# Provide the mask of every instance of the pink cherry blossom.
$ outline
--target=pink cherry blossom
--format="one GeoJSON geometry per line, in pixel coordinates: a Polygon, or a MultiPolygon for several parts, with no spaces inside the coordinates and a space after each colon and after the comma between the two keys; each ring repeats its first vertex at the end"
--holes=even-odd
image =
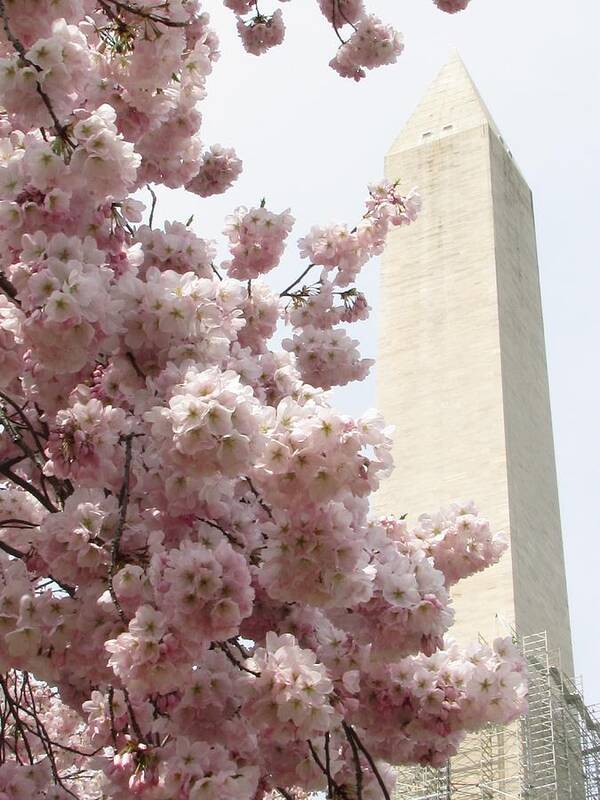
{"type": "Polygon", "coordinates": [[[455,13],[462,10],[466,9],[470,1],[471,0],[434,0],[435,4],[443,11],[450,13],[455,13]]]}
{"type": "MultiPolygon", "coordinates": [[[[219,242],[205,235],[204,199],[226,191],[242,172],[234,150],[202,141],[203,112],[220,42],[198,0],[123,2],[115,0],[24,0],[0,5],[0,258],[0,668],[4,705],[0,799],[105,800],[270,800],[278,787],[300,800],[336,781],[348,797],[378,800],[395,784],[394,764],[443,764],[471,729],[511,721],[526,707],[523,662],[508,639],[462,649],[445,638],[454,618],[448,591],[455,583],[497,562],[508,545],[470,503],[456,503],[416,519],[372,518],[369,499],[392,470],[392,430],[375,410],[353,418],[333,409],[328,389],[365,378],[373,362],[362,356],[348,326],[369,315],[369,299],[355,284],[393,227],[419,223],[421,197],[398,179],[370,185],[361,216],[352,222],[314,220],[300,236],[299,251],[285,250],[295,220],[288,209],[272,212],[265,202],[233,209],[219,242]],[[161,223],[165,188],[188,190],[186,218],[161,223]]],[[[369,69],[395,62],[403,48],[401,36],[356,0],[318,0],[322,20],[340,46],[332,64],[341,75],[361,79],[369,69]]],[[[284,40],[283,7],[260,9],[250,0],[226,0],[245,48],[256,56],[284,40]]],[[[453,13],[467,4],[437,1],[438,7],[453,13]]]]}

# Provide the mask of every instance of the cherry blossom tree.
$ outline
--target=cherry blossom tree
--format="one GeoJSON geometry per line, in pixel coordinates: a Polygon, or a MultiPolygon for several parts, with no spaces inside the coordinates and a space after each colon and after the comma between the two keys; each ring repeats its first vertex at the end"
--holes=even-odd
{"type": "MultiPolygon", "coordinates": [[[[216,247],[183,221],[154,226],[154,202],[144,205],[137,190],[155,186],[182,187],[203,198],[225,191],[242,170],[233,149],[201,144],[199,104],[220,45],[198,0],[0,0],[0,479],[0,800],[40,799],[257,800],[267,797],[302,798],[315,791],[344,800],[389,800],[396,764],[443,764],[469,730],[514,719],[525,707],[523,665],[510,640],[463,649],[443,638],[453,622],[449,590],[458,581],[497,561],[507,545],[470,504],[454,504],[409,526],[404,518],[371,519],[368,498],[392,468],[390,431],[375,411],[354,420],[332,409],[328,389],[364,378],[371,366],[348,333],[348,325],[369,314],[367,299],[354,287],[359,270],[382,250],[389,228],[414,223],[421,201],[398,182],[371,185],[360,220],[314,227],[299,239],[299,278],[277,290],[277,269],[295,223],[288,209],[236,208],[224,224],[230,258],[217,264],[216,247]],[[283,350],[274,345],[274,333],[284,328],[283,350]]],[[[318,5],[339,44],[331,65],[343,76],[361,80],[367,70],[395,61],[402,49],[400,35],[367,12],[360,0],[319,0],[318,5]]],[[[285,31],[281,7],[268,14],[249,0],[224,0],[235,14],[242,44],[255,55],[281,42],[285,31]]],[[[460,11],[467,0],[436,0],[442,11],[460,11]]]]}

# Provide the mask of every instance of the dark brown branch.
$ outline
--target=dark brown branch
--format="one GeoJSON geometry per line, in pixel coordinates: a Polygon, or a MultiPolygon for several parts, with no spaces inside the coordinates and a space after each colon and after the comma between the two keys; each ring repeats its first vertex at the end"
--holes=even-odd
{"type": "Polygon", "coordinates": [[[38,450],[36,451],[24,450],[28,456],[35,459],[38,454],[43,452],[44,447],[40,439],[40,435],[35,429],[22,408],[6,394],[0,391],[0,398],[6,403],[10,405],[18,416],[22,423],[24,428],[30,432],[33,437],[38,450]]]}
{"type": "Polygon", "coordinates": [[[240,670],[248,673],[256,677],[260,677],[261,673],[253,670],[240,663],[235,657],[229,650],[226,644],[222,642],[214,642],[214,645],[224,653],[230,662],[236,666],[240,670]]]}
{"type": "Polygon", "coordinates": [[[126,354],[127,359],[131,364],[138,377],[139,377],[145,381],[146,377],[145,375],[139,366],[133,354],[129,350],[126,354]]]}
{"type": "MultiPolygon", "coordinates": [[[[38,73],[42,72],[42,68],[27,58],[25,48],[19,40],[12,32],[9,25],[4,0],[0,0],[0,17],[2,17],[4,30],[7,38],[24,63],[31,67],[38,73]]],[[[63,141],[73,149],[77,146],[69,137],[65,128],[59,120],[52,106],[51,100],[42,87],[40,82],[36,77],[36,90],[42,101],[46,107],[55,126],[56,132],[63,141]]]]}
{"type": "Polygon", "coordinates": [[[153,226],[154,215],[157,203],[157,198],[156,194],[149,183],[147,187],[151,195],[152,199],[151,209],[149,217],[149,221],[148,224],[151,229],[153,226]]]}
{"type": "Polygon", "coordinates": [[[16,558],[22,559],[26,559],[26,554],[22,552],[4,542],[0,540],[0,549],[6,553],[16,558]]]}
{"type": "Polygon", "coordinates": [[[137,737],[139,742],[145,742],[145,738],[142,733],[141,729],[135,715],[135,713],[127,690],[124,686],[122,689],[129,714],[131,720],[132,726],[137,737]]]}
{"type": "Polygon", "coordinates": [[[0,686],[2,687],[6,702],[9,707],[15,721],[15,725],[21,736],[31,764],[33,764],[34,760],[32,751],[22,723],[19,716],[18,709],[9,692],[8,686],[1,675],[0,677],[0,686]]]}
{"type": "Polygon", "coordinates": [[[293,796],[283,788],[278,786],[276,789],[285,799],[286,800],[294,800],[293,796]]]}
{"type": "Polygon", "coordinates": [[[362,768],[360,762],[360,757],[355,739],[352,734],[352,731],[345,721],[342,724],[348,741],[350,745],[352,752],[355,769],[356,789],[357,800],[363,800],[363,781],[362,768]]]}
{"type": "Polygon", "coordinates": [[[332,25],[334,29],[336,35],[338,39],[342,45],[346,43],[339,31],[336,21],[336,10],[338,10],[338,5],[337,0],[331,0],[332,4],[332,25]]]}
{"type": "Polygon", "coordinates": [[[331,770],[330,747],[330,734],[328,731],[325,735],[325,765],[326,767],[328,788],[327,793],[327,798],[333,798],[333,789],[331,777],[331,770]]]}
{"type": "MultiPolygon", "coordinates": [[[[21,551],[4,542],[0,541],[0,550],[1,550],[14,557],[23,560],[27,559],[28,554],[21,551]]],[[[73,597],[75,593],[75,587],[62,583],[50,574],[48,577],[50,581],[58,586],[70,596],[73,597]]]]}
{"type": "Polygon", "coordinates": [[[13,301],[19,306],[21,305],[20,301],[17,298],[17,290],[9,279],[5,276],[3,272],[0,272],[0,289],[13,301]]]}
{"type": "Polygon", "coordinates": [[[31,435],[35,443],[37,450],[33,449],[28,445],[16,424],[8,416],[0,403],[0,414],[8,428],[13,443],[17,445],[26,456],[31,459],[40,472],[42,490],[48,502],[51,502],[46,491],[45,484],[46,479],[53,488],[59,500],[64,501],[73,491],[72,487],[54,476],[44,476],[45,460],[43,456],[44,446],[40,438],[43,434],[38,433],[22,408],[7,395],[0,391],[0,397],[4,402],[11,406],[21,422],[21,427],[31,435]]]}
{"type": "Polygon", "coordinates": [[[39,527],[36,523],[33,523],[29,521],[16,518],[6,518],[0,521],[0,528],[30,529],[33,529],[39,527]]]}
{"type": "Polygon", "coordinates": [[[228,640],[229,643],[236,647],[239,651],[243,658],[251,658],[251,652],[245,647],[240,643],[236,636],[233,638],[228,640]]]}
{"type": "Polygon", "coordinates": [[[52,747],[52,743],[46,729],[39,716],[36,705],[34,693],[30,682],[28,672],[23,672],[23,683],[29,690],[31,704],[33,711],[32,715],[37,729],[37,734],[48,757],[50,764],[51,770],[55,783],[77,800],[77,796],[71,790],[66,787],[61,779],[52,747]]]}
{"type": "Polygon", "coordinates": [[[308,745],[312,756],[316,764],[323,773],[331,785],[335,792],[335,795],[343,800],[350,800],[349,796],[345,789],[338,784],[333,778],[321,760],[311,741],[307,740],[308,745]]]}
{"type": "Polygon", "coordinates": [[[98,0],[100,4],[104,9],[109,1],[120,10],[134,15],[146,20],[169,27],[180,28],[188,27],[189,22],[180,22],[171,20],[167,17],[163,17],[144,10],[131,3],[120,0],[98,0]]]}
{"type": "Polygon", "coordinates": [[[119,517],[112,546],[111,555],[111,559],[108,576],[109,588],[109,592],[122,622],[126,627],[127,623],[123,610],[115,592],[113,580],[116,572],[118,559],[120,554],[120,544],[126,520],[127,511],[129,500],[133,434],[128,434],[125,438],[125,454],[124,475],[123,482],[119,496],[119,517]]]}
{"type": "Polygon", "coordinates": [[[280,297],[291,296],[290,292],[308,273],[316,264],[312,263],[308,265],[308,266],[297,279],[293,282],[285,289],[280,293],[280,297]]]}
{"type": "Polygon", "coordinates": [[[0,470],[4,468],[10,468],[15,465],[23,461],[27,456],[23,455],[19,455],[5,460],[0,463],[0,470]]]}
{"type": "Polygon", "coordinates": [[[358,747],[365,757],[372,771],[378,782],[385,800],[391,800],[390,795],[374,760],[364,745],[356,732],[351,726],[344,722],[344,729],[350,732],[350,734],[354,739],[358,747]]]}
{"type": "Polygon", "coordinates": [[[225,530],[222,526],[215,522],[211,520],[204,518],[198,517],[198,521],[199,521],[221,532],[228,540],[231,544],[243,549],[243,545],[236,537],[225,530]]]}
{"type": "Polygon", "coordinates": [[[110,686],[108,691],[109,711],[110,720],[111,726],[111,737],[113,742],[113,746],[116,752],[117,748],[116,729],[113,704],[114,700],[114,690],[113,686],[110,686]]]}
{"type": "Polygon", "coordinates": [[[256,489],[250,477],[248,476],[243,477],[248,483],[251,490],[258,502],[261,507],[268,515],[272,520],[273,516],[272,512],[269,507],[263,500],[256,489]]]}
{"type": "Polygon", "coordinates": [[[30,483],[15,473],[9,468],[0,465],[0,474],[2,474],[14,483],[28,492],[40,502],[46,509],[52,513],[56,513],[58,511],[48,499],[35,487],[30,483]]]}
{"type": "Polygon", "coordinates": [[[333,0],[334,3],[337,10],[344,21],[344,22],[348,24],[356,31],[357,29],[356,25],[349,20],[345,14],[339,0],[333,0]]]}

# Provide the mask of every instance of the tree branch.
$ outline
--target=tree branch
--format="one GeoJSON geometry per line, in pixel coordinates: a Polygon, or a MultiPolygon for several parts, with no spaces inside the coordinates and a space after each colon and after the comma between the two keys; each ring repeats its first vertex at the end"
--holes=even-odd
{"type": "Polygon", "coordinates": [[[308,266],[297,279],[293,282],[285,289],[280,293],[280,297],[291,296],[290,293],[291,289],[295,287],[308,273],[316,264],[312,263],[308,265],[308,266]]]}
{"type": "MultiPolygon", "coordinates": [[[[42,68],[27,58],[25,48],[19,40],[12,32],[9,25],[4,0],[0,0],[0,16],[3,21],[3,25],[7,38],[24,63],[31,67],[38,73],[42,72],[42,68]]],[[[36,77],[36,88],[37,92],[47,109],[54,124],[58,135],[70,148],[75,149],[76,145],[70,138],[65,128],[59,120],[52,106],[51,100],[42,87],[40,82],[36,77]]]]}
{"type": "Polygon", "coordinates": [[[152,198],[152,201],[148,224],[151,229],[153,226],[154,215],[157,203],[157,198],[156,194],[149,183],[147,186],[152,198]]]}
{"type": "Polygon", "coordinates": [[[357,800],[363,800],[363,781],[362,768],[360,762],[360,758],[357,746],[353,736],[352,731],[344,720],[342,724],[348,741],[352,751],[354,764],[355,768],[357,800]]]}
{"type": "Polygon", "coordinates": [[[133,434],[128,434],[125,438],[125,456],[124,475],[123,482],[119,496],[119,517],[117,527],[113,541],[111,553],[111,559],[108,576],[109,588],[109,592],[121,620],[126,627],[127,623],[123,610],[115,592],[113,580],[116,571],[117,563],[120,552],[120,543],[125,524],[129,500],[130,478],[133,434]]]}
{"type": "Polygon", "coordinates": [[[256,489],[250,477],[248,476],[243,477],[247,482],[251,490],[258,502],[261,507],[268,515],[272,520],[273,515],[271,510],[268,505],[264,502],[256,489]]]}
{"type": "Polygon", "coordinates": [[[52,513],[57,513],[58,509],[54,507],[52,503],[35,487],[30,483],[15,473],[10,469],[0,464],[0,474],[2,474],[14,483],[28,492],[40,502],[46,509],[52,513]]]}
{"type": "Polygon", "coordinates": [[[335,791],[335,794],[343,800],[350,800],[349,796],[345,789],[338,784],[333,778],[319,757],[311,741],[307,740],[308,745],[312,756],[315,762],[335,791]]]}
{"type": "Polygon", "coordinates": [[[131,3],[120,0],[98,0],[99,4],[106,10],[106,4],[110,2],[120,10],[135,15],[152,22],[175,28],[183,28],[188,26],[190,22],[180,22],[171,20],[167,17],[163,17],[144,10],[131,3]]]}
{"type": "Polygon", "coordinates": [[[228,540],[231,544],[236,546],[241,549],[245,549],[243,545],[234,535],[227,532],[222,526],[215,522],[206,518],[198,517],[197,520],[221,532],[228,540]]]}
{"type": "Polygon", "coordinates": [[[40,436],[21,407],[7,395],[0,391],[0,398],[12,407],[21,421],[22,427],[30,433],[38,450],[33,450],[28,444],[12,419],[8,417],[4,408],[0,402],[0,416],[6,425],[12,440],[35,465],[39,469],[41,478],[41,487],[45,497],[50,502],[45,486],[46,479],[50,483],[60,501],[64,501],[72,492],[72,487],[67,487],[66,483],[53,476],[44,476],[44,471],[45,460],[43,456],[44,446],[40,440],[40,436]]]}
{"type": "Polygon", "coordinates": [[[261,673],[253,670],[245,666],[238,661],[228,649],[225,643],[221,642],[214,642],[215,646],[223,652],[231,663],[235,665],[239,669],[252,675],[256,677],[260,677],[261,673]]]}
{"type": "Polygon", "coordinates": [[[20,301],[17,298],[17,290],[9,279],[5,276],[3,272],[0,272],[0,289],[14,302],[19,306],[21,305],[20,301]]]}
{"type": "Polygon", "coordinates": [[[374,760],[362,742],[355,730],[351,726],[344,722],[344,729],[349,731],[350,734],[354,739],[359,748],[364,755],[370,767],[378,782],[383,794],[385,800],[391,800],[390,795],[374,760]]]}
{"type": "MultiPolygon", "coordinates": [[[[0,675],[0,685],[3,690],[4,696],[14,719],[16,727],[21,736],[31,764],[35,763],[34,762],[33,754],[22,723],[19,716],[17,707],[11,696],[7,685],[3,677],[0,675]]],[[[15,753],[17,752],[16,741],[15,742],[15,753]]]]}
{"type": "Polygon", "coordinates": [[[15,558],[24,559],[26,558],[26,554],[22,552],[0,540],[0,549],[9,555],[13,556],[15,558]]]}

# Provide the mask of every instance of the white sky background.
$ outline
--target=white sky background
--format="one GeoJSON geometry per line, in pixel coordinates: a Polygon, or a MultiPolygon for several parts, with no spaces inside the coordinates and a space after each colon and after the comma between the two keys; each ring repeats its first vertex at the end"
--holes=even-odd
{"type": "MultiPolygon", "coordinates": [[[[238,205],[256,205],[263,195],[274,212],[290,207],[297,221],[291,239],[295,242],[312,224],[359,220],[367,183],[383,175],[383,156],[453,46],[457,47],[534,194],[557,461],[577,673],[583,673],[587,702],[600,702],[598,610],[600,606],[600,521],[595,508],[600,489],[600,426],[598,414],[600,387],[597,354],[600,329],[597,239],[600,222],[600,73],[598,57],[599,0],[473,0],[468,11],[452,16],[437,11],[430,0],[365,0],[369,9],[404,32],[407,48],[397,64],[373,71],[359,84],[339,78],[327,65],[336,48],[336,40],[313,0],[296,0],[282,5],[287,25],[285,44],[258,58],[245,53],[236,37],[234,16],[217,0],[204,2],[221,39],[222,56],[208,82],[208,99],[202,103],[204,142],[233,146],[244,161],[244,172],[233,188],[223,196],[206,200],[179,192],[160,192],[157,219],[186,219],[193,212],[195,232],[206,238],[220,238],[224,217],[238,205]]],[[[352,327],[366,357],[376,355],[378,263],[374,260],[366,269],[362,285],[374,310],[370,322],[352,327]]],[[[336,406],[355,415],[374,404],[374,380],[336,390],[336,406]]],[[[273,281],[281,289],[297,276],[302,267],[293,245],[273,281]]],[[[260,0],[261,11],[268,12],[280,5],[274,0],[260,0]]],[[[400,509],[414,514],[426,509],[400,509]]]]}

